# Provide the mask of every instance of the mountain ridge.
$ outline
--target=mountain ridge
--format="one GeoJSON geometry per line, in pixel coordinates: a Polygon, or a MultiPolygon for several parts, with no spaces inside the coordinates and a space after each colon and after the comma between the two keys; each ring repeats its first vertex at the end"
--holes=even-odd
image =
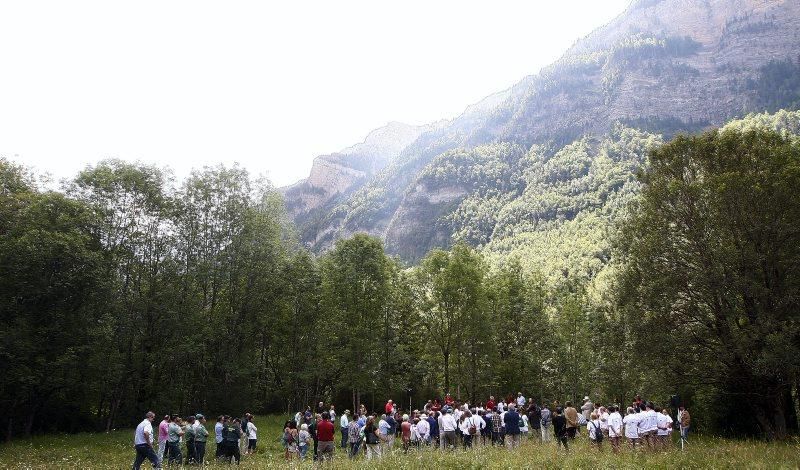
{"type": "MultiPolygon", "coordinates": [[[[383,238],[388,251],[412,263],[432,248],[449,246],[458,239],[454,216],[465,211],[464,204],[477,204],[481,197],[505,198],[508,205],[523,192],[477,196],[474,188],[453,184],[460,174],[470,173],[488,154],[501,166],[510,157],[529,165],[535,163],[523,156],[534,149],[549,148],[551,154],[590,135],[602,139],[619,125],[666,137],[679,132],[694,132],[754,112],[793,105],[800,89],[790,78],[800,67],[793,59],[800,47],[800,3],[777,0],[644,0],[632,3],[622,14],[578,41],[559,58],[536,74],[523,77],[518,83],[467,108],[461,116],[421,133],[380,169],[301,217],[295,217],[304,243],[316,251],[324,251],[338,239],[361,231],[383,238]],[[453,171],[449,179],[425,180],[426,170],[449,159],[461,162],[447,167],[453,171]],[[473,152],[469,150],[505,143],[509,145],[473,152]],[[495,155],[495,149],[514,155],[495,155]]],[[[494,184],[499,188],[509,187],[509,172],[494,184]]]]}

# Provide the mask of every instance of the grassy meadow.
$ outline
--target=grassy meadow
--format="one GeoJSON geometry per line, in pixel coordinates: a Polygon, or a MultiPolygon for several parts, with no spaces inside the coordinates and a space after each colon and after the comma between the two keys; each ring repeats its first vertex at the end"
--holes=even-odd
{"type": "MultiPolygon", "coordinates": [[[[575,441],[568,454],[557,450],[555,443],[540,444],[530,440],[514,451],[489,447],[478,447],[470,451],[443,452],[428,449],[404,455],[398,441],[395,454],[380,460],[365,461],[363,456],[354,461],[349,461],[339,448],[333,464],[337,468],[460,468],[644,468],[800,468],[800,439],[782,443],[731,440],[693,435],[691,448],[683,452],[676,447],[669,451],[651,454],[624,452],[618,455],[612,454],[606,441],[602,453],[589,448],[584,435],[575,441]]],[[[115,469],[130,468],[134,458],[132,443],[133,429],[126,429],[107,433],[93,433],[37,436],[29,440],[17,440],[0,445],[0,468],[28,469],[53,468],[82,468],[115,469]]],[[[280,441],[283,418],[275,416],[256,417],[255,422],[259,429],[258,453],[242,458],[242,468],[287,468],[280,441]]],[[[210,468],[220,468],[228,466],[213,460],[214,446],[212,441],[206,454],[211,457],[206,466],[210,468]]],[[[302,463],[295,461],[294,468],[313,467],[310,460],[302,463]]],[[[147,460],[142,468],[151,468],[147,460]]],[[[213,434],[213,423],[208,423],[209,428],[213,434]]]]}

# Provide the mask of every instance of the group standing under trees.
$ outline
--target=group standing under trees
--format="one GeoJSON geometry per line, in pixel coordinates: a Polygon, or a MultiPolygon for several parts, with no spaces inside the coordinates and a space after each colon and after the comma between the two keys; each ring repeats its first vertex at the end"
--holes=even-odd
{"type": "Polygon", "coordinates": [[[534,273],[512,258],[490,266],[478,250],[464,244],[433,251],[412,268],[387,255],[379,239],[358,233],[317,257],[301,248],[288,223],[280,193],[238,168],[205,168],[175,186],[167,172],[150,166],[110,160],[86,169],[60,191],[44,190],[25,169],[0,159],[0,299],[0,406],[6,436],[54,430],[112,429],[136,421],[147,409],[252,409],[265,412],[293,409],[324,396],[357,409],[386,396],[403,396],[413,401],[449,389],[473,404],[490,390],[530,390],[540,397],[576,397],[584,389],[603,396],[629,396],[639,390],[659,401],[680,394],[709,429],[782,438],[797,427],[795,410],[800,382],[800,325],[796,317],[800,295],[800,198],[800,148],[796,139],[772,131],[731,129],[676,139],[652,152],[641,179],[641,191],[615,235],[615,251],[596,255],[609,265],[594,279],[573,278],[566,259],[562,275],[534,273]],[[736,404],[718,409],[717,401],[736,404]]]}
{"type": "Polygon", "coordinates": [[[558,402],[539,406],[534,399],[526,399],[520,391],[516,397],[496,401],[493,396],[474,405],[454,400],[449,393],[443,400],[430,400],[420,409],[404,410],[390,399],[380,411],[369,413],[363,405],[353,417],[347,409],[337,421],[333,404],[327,412],[322,402],[315,413],[310,407],[298,412],[285,424],[281,440],[286,460],[313,458],[316,462],[334,459],[336,423],[341,434],[340,448],[351,460],[363,454],[367,460],[395,453],[427,448],[453,450],[463,446],[464,450],[489,445],[515,449],[524,441],[543,443],[554,441],[559,448],[569,451],[569,442],[584,430],[593,449],[602,451],[607,440],[613,453],[619,453],[624,441],[631,450],[666,451],[673,447],[672,432],[676,427],[680,430],[681,450],[687,443],[691,420],[688,410],[681,406],[674,419],[668,409],[644,401],[638,396],[624,411],[618,404],[605,406],[591,402],[587,395],[579,412],[568,400],[562,407],[558,402]]]}

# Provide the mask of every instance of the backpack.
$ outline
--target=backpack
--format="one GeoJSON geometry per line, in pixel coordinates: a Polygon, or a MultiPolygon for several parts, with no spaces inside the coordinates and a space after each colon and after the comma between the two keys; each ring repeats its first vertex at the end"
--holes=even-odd
{"type": "Polygon", "coordinates": [[[477,427],[474,422],[474,420],[473,418],[469,418],[470,420],[470,426],[468,430],[469,434],[471,435],[475,435],[477,432],[477,427]]]}
{"type": "Polygon", "coordinates": [[[598,444],[602,443],[604,436],[600,428],[594,422],[590,422],[590,423],[595,429],[595,440],[598,444]]]}

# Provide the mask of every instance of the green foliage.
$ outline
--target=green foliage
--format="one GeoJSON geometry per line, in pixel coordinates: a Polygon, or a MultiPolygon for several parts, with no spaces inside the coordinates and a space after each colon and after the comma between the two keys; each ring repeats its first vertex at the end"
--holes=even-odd
{"type": "Polygon", "coordinates": [[[710,389],[713,395],[732,398],[748,412],[749,422],[737,412],[740,431],[756,424],[767,437],[785,437],[788,427],[793,426],[794,404],[790,394],[800,375],[800,330],[796,318],[800,273],[800,233],[797,228],[800,212],[796,191],[800,184],[800,145],[772,131],[757,129],[744,132],[733,129],[709,132],[697,137],[681,137],[651,153],[651,164],[645,176],[642,197],[622,236],[624,258],[619,297],[622,307],[639,315],[642,331],[660,332],[663,340],[654,342],[644,334],[636,337],[640,360],[653,369],[660,366],[672,382],[696,390],[710,389]]]}

